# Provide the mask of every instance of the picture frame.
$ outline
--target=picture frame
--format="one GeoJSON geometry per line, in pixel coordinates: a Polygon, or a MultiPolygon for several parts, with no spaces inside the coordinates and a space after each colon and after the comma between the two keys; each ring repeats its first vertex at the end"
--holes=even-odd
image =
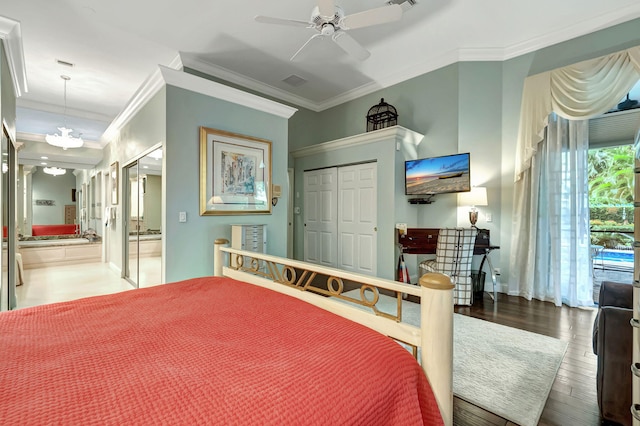
{"type": "Polygon", "coordinates": [[[271,157],[271,141],[264,139],[228,132],[206,127],[200,127],[200,215],[271,214],[271,157]]]}
{"type": "Polygon", "coordinates": [[[111,205],[117,205],[119,202],[119,162],[115,161],[110,165],[110,169],[111,197],[111,205]]]}

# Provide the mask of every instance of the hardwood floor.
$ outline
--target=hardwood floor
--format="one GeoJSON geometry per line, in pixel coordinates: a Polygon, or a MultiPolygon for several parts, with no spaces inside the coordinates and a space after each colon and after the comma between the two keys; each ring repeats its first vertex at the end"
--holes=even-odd
{"type": "MultiPolygon", "coordinates": [[[[594,308],[570,308],[566,306],[557,307],[550,303],[499,294],[497,305],[491,298],[488,293],[484,293],[483,299],[476,301],[472,307],[456,307],[454,312],[516,328],[561,339],[568,342],[568,348],[558,372],[540,420],[539,425],[585,426],[601,424],[596,397],[596,357],[593,353],[591,343],[593,322],[598,311],[594,308]]],[[[454,425],[515,425],[510,422],[458,398],[454,398],[454,425]]]]}

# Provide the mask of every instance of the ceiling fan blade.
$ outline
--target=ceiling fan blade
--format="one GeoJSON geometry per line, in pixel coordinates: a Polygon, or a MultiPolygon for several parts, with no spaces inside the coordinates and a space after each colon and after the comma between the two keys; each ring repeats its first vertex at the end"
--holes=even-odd
{"type": "Polygon", "coordinates": [[[335,14],[335,4],[334,0],[317,0],[318,5],[318,9],[320,16],[329,19],[333,18],[335,14]]]}
{"type": "Polygon", "coordinates": [[[347,33],[343,31],[337,31],[332,37],[335,42],[346,52],[352,56],[362,61],[366,60],[370,56],[370,52],[361,45],[353,38],[347,33]]]}
{"type": "Polygon", "coordinates": [[[396,21],[401,19],[403,12],[401,6],[397,4],[392,4],[394,5],[385,6],[345,16],[345,17],[341,19],[339,26],[343,29],[354,29],[391,22],[396,21]]]}
{"type": "Polygon", "coordinates": [[[255,21],[262,23],[283,25],[300,27],[313,28],[313,25],[308,22],[295,20],[284,19],[265,16],[258,15],[254,17],[255,21]]]}
{"type": "Polygon", "coordinates": [[[321,34],[316,34],[312,36],[298,49],[298,50],[290,59],[290,61],[294,61],[300,54],[300,53],[307,49],[310,44],[315,42],[322,38],[324,36],[321,34]]]}

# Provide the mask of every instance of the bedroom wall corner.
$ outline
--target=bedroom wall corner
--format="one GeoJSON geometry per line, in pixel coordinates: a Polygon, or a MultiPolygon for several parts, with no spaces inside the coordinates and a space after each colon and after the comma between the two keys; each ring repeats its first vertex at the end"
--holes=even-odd
{"type": "Polygon", "coordinates": [[[120,178],[118,191],[120,195],[118,204],[112,206],[108,196],[105,205],[116,208],[116,220],[105,231],[104,241],[107,246],[105,250],[105,257],[111,268],[122,274],[123,262],[123,232],[124,220],[122,195],[123,191],[122,168],[127,163],[141,154],[146,150],[160,142],[166,142],[166,88],[162,87],[114,136],[103,152],[103,159],[95,168],[108,174],[112,162],[118,161],[120,178]]]}
{"type": "Polygon", "coordinates": [[[167,135],[165,151],[166,169],[166,241],[165,262],[167,282],[213,274],[213,243],[216,238],[230,238],[232,224],[267,224],[267,253],[278,256],[286,256],[287,210],[288,197],[286,190],[270,214],[199,216],[199,127],[203,126],[264,139],[272,141],[272,183],[285,186],[287,178],[288,150],[288,119],[206,95],[168,85],[167,90],[167,135]],[[178,216],[181,211],[187,212],[187,223],[178,223],[178,216]]]}

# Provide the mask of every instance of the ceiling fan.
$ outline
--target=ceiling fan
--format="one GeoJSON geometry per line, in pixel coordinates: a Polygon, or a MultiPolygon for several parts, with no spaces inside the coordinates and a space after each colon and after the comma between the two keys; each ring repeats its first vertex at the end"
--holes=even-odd
{"type": "Polygon", "coordinates": [[[396,4],[380,7],[349,15],[345,15],[341,7],[335,4],[335,0],[317,0],[317,4],[312,11],[310,21],[303,21],[277,18],[259,15],[255,17],[256,22],[311,28],[319,32],[313,35],[289,60],[293,61],[306,48],[314,41],[329,37],[348,54],[360,60],[365,60],[370,56],[370,52],[348,34],[346,30],[361,28],[396,21],[401,19],[403,11],[401,6],[396,4]]]}

